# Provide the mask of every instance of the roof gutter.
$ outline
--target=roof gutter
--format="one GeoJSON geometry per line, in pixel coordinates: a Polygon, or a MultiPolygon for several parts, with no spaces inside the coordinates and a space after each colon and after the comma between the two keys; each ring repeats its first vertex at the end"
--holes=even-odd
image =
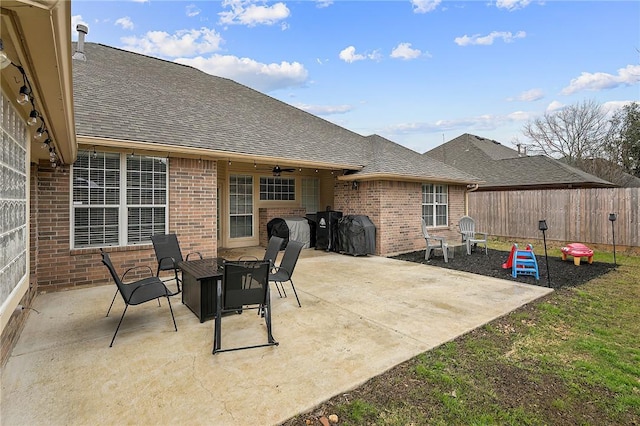
{"type": "Polygon", "coordinates": [[[103,147],[136,152],[153,154],[162,153],[170,156],[178,154],[186,158],[208,159],[219,160],[236,161],[249,163],[253,162],[268,163],[276,163],[282,166],[289,166],[335,170],[358,170],[364,167],[360,165],[328,163],[298,159],[247,154],[203,148],[177,146],[150,142],[98,138],[90,136],[77,136],[78,144],[95,147],[103,147]]]}
{"type": "Polygon", "coordinates": [[[475,183],[477,184],[467,185],[467,189],[465,192],[465,215],[469,216],[469,193],[474,192],[478,189],[479,185],[479,184],[475,183]]]}

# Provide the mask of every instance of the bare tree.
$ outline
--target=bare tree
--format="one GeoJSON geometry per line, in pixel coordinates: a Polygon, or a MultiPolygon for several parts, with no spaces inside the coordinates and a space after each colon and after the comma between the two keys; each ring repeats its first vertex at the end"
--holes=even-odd
{"type": "Polygon", "coordinates": [[[523,127],[523,134],[529,141],[526,146],[529,153],[537,153],[556,158],[563,158],[567,163],[579,167],[583,160],[601,157],[609,131],[609,122],[600,104],[592,100],[588,100],[564,108],[552,113],[547,113],[542,117],[530,121],[523,127]]]}

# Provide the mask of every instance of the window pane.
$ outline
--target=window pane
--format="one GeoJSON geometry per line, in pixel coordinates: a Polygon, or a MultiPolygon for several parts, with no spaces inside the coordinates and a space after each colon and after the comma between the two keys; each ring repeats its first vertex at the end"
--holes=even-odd
{"type": "Polygon", "coordinates": [[[230,238],[250,237],[253,235],[253,180],[252,176],[233,175],[230,178],[229,198],[230,204],[230,238]]]}
{"type": "Polygon", "coordinates": [[[165,233],[167,202],[167,163],[166,159],[152,157],[122,154],[122,158],[126,155],[125,168],[121,170],[121,154],[98,152],[92,150],[79,153],[77,162],[73,165],[73,215],[74,247],[83,247],[107,245],[123,245],[149,242],[149,236],[155,233],[165,233]],[[126,240],[120,241],[120,229],[121,225],[127,228],[126,240]],[[126,197],[122,201],[121,182],[122,172],[127,186],[122,189],[126,197]],[[119,223],[123,213],[126,223],[119,223]]]}
{"type": "Polygon", "coordinates": [[[260,200],[278,200],[295,201],[295,178],[270,177],[260,177],[260,200]]]}
{"type": "Polygon", "coordinates": [[[448,226],[448,186],[444,185],[422,184],[422,215],[426,225],[430,227],[437,226],[448,226]]]}

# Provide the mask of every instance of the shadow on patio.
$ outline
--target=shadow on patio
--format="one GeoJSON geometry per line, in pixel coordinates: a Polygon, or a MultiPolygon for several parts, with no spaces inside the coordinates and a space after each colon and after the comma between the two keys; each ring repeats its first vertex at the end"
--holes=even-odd
{"type": "MultiPolygon", "coordinates": [[[[32,311],[20,339],[2,373],[2,425],[164,424],[275,425],[340,393],[348,391],[393,366],[505,314],[551,291],[545,288],[376,256],[354,257],[310,249],[303,250],[293,278],[303,307],[299,308],[287,283],[288,298],[280,298],[272,287],[273,332],[280,345],[212,355],[213,321],[201,323],[176,295],[172,300],[179,332],[175,333],[165,301],[160,308],[154,303],[130,307],[112,349],[108,345],[124,306],[118,298],[112,316],[104,317],[115,290],[115,285],[39,295],[34,306],[40,313],[32,311]]],[[[264,322],[251,312],[223,318],[223,345],[266,341],[264,322]]],[[[231,260],[245,254],[262,257],[263,248],[224,251],[219,254],[231,260]]]]}

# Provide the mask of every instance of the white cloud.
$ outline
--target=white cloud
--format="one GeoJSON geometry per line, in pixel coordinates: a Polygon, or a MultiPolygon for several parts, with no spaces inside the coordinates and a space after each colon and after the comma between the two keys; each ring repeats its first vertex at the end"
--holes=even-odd
{"type": "Polygon", "coordinates": [[[483,36],[479,35],[475,35],[471,36],[465,35],[461,37],[455,37],[454,42],[460,46],[477,45],[492,45],[495,39],[501,39],[507,43],[512,42],[516,39],[526,37],[526,32],[522,31],[517,32],[515,35],[510,32],[504,32],[493,31],[489,35],[483,36]]]}
{"type": "Polygon", "coordinates": [[[300,109],[315,115],[322,116],[339,114],[343,114],[354,110],[354,107],[351,105],[339,105],[329,106],[315,105],[299,104],[293,105],[300,109]]]}
{"type": "Polygon", "coordinates": [[[356,48],[353,46],[349,46],[341,51],[339,54],[339,58],[348,63],[352,63],[357,61],[369,59],[372,60],[379,60],[381,57],[380,53],[377,50],[371,53],[365,54],[356,53],[356,48]]]}
{"type": "Polygon", "coordinates": [[[263,92],[268,92],[289,87],[298,87],[304,85],[309,74],[302,64],[295,62],[287,62],[264,64],[249,58],[241,58],[230,55],[220,55],[216,54],[206,58],[200,56],[193,58],[178,58],[175,62],[192,66],[210,74],[228,78],[263,92]]]}
{"type": "Polygon", "coordinates": [[[411,5],[412,3],[414,13],[422,13],[422,14],[430,12],[436,9],[441,2],[441,0],[411,0],[411,5]]]}
{"type": "Polygon", "coordinates": [[[458,130],[462,130],[466,131],[473,130],[480,130],[484,131],[496,129],[507,124],[523,122],[529,119],[531,114],[521,111],[518,111],[504,115],[489,115],[491,114],[470,117],[446,120],[439,120],[429,123],[420,122],[410,123],[404,123],[392,126],[385,130],[391,134],[407,134],[427,132],[436,132],[458,130]]]}
{"type": "Polygon", "coordinates": [[[186,6],[186,15],[189,17],[194,17],[200,14],[202,12],[201,11],[195,4],[191,4],[186,6]]]}
{"type": "Polygon", "coordinates": [[[148,32],[142,37],[123,37],[121,40],[124,44],[123,48],[132,51],[153,56],[158,55],[166,57],[191,56],[192,55],[209,53],[218,51],[223,40],[221,36],[213,30],[204,27],[200,29],[180,30],[172,35],[166,32],[160,31],[152,31],[148,32]]]}
{"type": "Polygon", "coordinates": [[[497,8],[507,9],[508,11],[512,11],[524,8],[530,4],[531,0],[497,0],[496,5],[497,8]]]}
{"type": "Polygon", "coordinates": [[[225,0],[221,3],[223,7],[228,7],[232,10],[219,13],[220,19],[220,23],[225,24],[237,24],[250,26],[263,25],[272,25],[289,17],[290,11],[284,3],[276,3],[270,6],[262,5],[257,5],[254,0],[225,0]]]}
{"type": "Polygon", "coordinates": [[[546,112],[552,112],[557,111],[565,107],[566,106],[562,103],[554,100],[554,101],[549,104],[546,109],[546,112]]]}
{"type": "Polygon", "coordinates": [[[324,8],[328,7],[333,4],[333,1],[331,0],[315,0],[316,2],[316,7],[319,8],[324,8]]]}
{"type": "Polygon", "coordinates": [[[123,17],[116,20],[114,24],[119,26],[127,30],[132,30],[134,29],[134,25],[130,18],[127,16],[128,17],[123,17]]]}
{"type": "Polygon", "coordinates": [[[640,83],[640,65],[629,65],[618,70],[618,74],[614,75],[607,73],[600,72],[596,73],[590,73],[584,72],[578,77],[571,80],[570,84],[561,91],[562,94],[567,95],[583,90],[596,91],[607,89],[611,89],[620,86],[628,86],[640,83]]]}
{"type": "Polygon", "coordinates": [[[411,49],[411,43],[401,43],[392,50],[390,57],[394,58],[398,58],[406,60],[418,58],[422,53],[419,49],[411,49]]]}
{"type": "Polygon", "coordinates": [[[530,102],[542,99],[544,97],[544,93],[541,89],[535,88],[537,89],[531,89],[520,93],[517,97],[507,99],[510,101],[521,101],[530,102]]]}

